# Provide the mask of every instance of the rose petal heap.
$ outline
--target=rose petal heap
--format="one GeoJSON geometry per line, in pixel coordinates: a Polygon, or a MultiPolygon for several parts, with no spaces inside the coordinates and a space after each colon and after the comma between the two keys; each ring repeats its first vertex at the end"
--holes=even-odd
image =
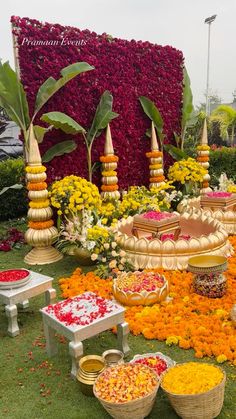
{"type": "Polygon", "coordinates": [[[155,390],[159,383],[156,374],[150,369],[143,365],[133,364],[125,364],[107,369],[100,375],[95,384],[95,388],[96,396],[105,401],[115,403],[124,403],[138,399],[147,396],[155,390]]]}
{"type": "Polygon", "coordinates": [[[164,376],[162,382],[162,386],[166,391],[177,394],[184,395],[195,394],[199,394],[210,390],[222,382],[224,375],[220,368],[213,365],[195,362],[192,362],[180,365],[177,365],[169,370],[167,372],[164,376]]]}
{"type": "Polygon", "coordinates": [[[151,356],[138,359],[133,362],[136,364],[140,364],[145,365],[154,370],[156,374],[160,376],[163,372],[167,370],[168,367],[166,362],[158,356],[157,355],[155,356],[151,356]]]}

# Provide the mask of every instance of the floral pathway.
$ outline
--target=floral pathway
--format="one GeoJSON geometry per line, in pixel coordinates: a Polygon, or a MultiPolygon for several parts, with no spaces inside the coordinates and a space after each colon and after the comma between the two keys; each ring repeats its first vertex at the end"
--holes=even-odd
{"type": "MultiPolygon", "coordinates": [[[[186,349],[193,348],[195,351],[195,358],[201,358],[204,356],[214,356],[220,364],[227,360],[236,365],[236,331],[230,319],[230,311],[236,300],[236,289],[235,285],[236,277],[236,252],[228,261],[228,268],[226,275],[228,282],[228,286],[226,294],[222,298],[212,299],[200,296],[194,293],[192,287],[192,274],[188,272],[172,271],[163,271],[159,269],[158,272],[163,273],[168,280],[170,285],[170,296],[172,299],[169,303],[165,302],[148,307],[141,306],[127,307],[126,314],[126,319],[129,324],[131,332],[135,335],[143,334],[146,339],[157,339],[161,341],[165,341],[167,345],[177,345],[181,348],[186,349]]],[[[105,298],[112,298],[112,281],[101,279],[92,272],[85,274],[83,274],[79,268],[74,271],[71,277],[59,279],[63,298],[73,297],[86,291],[92,291],[105,298]]],[[[236,236],[228,238],[236,251],[236,236]]]]}

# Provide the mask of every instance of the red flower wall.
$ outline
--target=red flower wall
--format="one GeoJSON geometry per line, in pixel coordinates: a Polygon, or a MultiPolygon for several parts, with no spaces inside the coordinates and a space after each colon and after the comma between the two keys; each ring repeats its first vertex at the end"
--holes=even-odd
{"type": "MultiPolygon", "coordinates": [[[[42,113],[50,111],[63,111],[76,120],[84,127],[89,127],[101,95],[105,90],[109,90],[115,99],[113,108],[120,116],[110,123],[115,152],[119,157],[118,172],[120,188],[124,188],[130,185],[149,185],[148,162],[144,153],[150,149],[150,142],[145,135],[145,131],[150,125],[150,121],[144,114],[138,99],[142,94],[153,100],[163,116],[164,121],[165,143],[173,142],[173,132],[180,132],[180,125],[182,96],[183,64],[183,56],[181,52],[169,46],[164,47],[146,42],[112,38],[105,34],[99,35],[93,32],[57,24],[41,23],[39,21],[27,18],[12,17],[13,32],[17,37],[17,42],[19,46],[19,62],[22,81],[26,91],[32,113],[36,93],[41,83],[50,76],[58,78],[61,68],[78,61],[85,61],[94,66],[95,70],[78,76],[57,93],[44,107],[42,113]],[[36,41],[57,41],[57,45],[31,45],[36,41]],[[69,41],[82,41],[80,45],[68,45],[69,41]]],[[[87,177],[86,160],[86,150],[82,139],[79,135],[76,139],[79,145],[73,153],[59,157],[53,159],[48,166],[48,176],[50,180],[72,174],[87,177]]],[[[58,130],[54,130],[48,134],[41,146],[42,153],[58,141],[70,138],[58,130]]],[[[95,141],[93,151],[93,161],[98,161],[103,151],[104,139],[104,134],[95,141]]],[[[95,179],[99,181],[100,176],[97,172],[95,179]]]]}

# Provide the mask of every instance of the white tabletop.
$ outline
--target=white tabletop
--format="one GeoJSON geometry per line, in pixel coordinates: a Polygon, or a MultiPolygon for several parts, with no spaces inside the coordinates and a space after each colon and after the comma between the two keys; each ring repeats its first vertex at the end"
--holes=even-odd
{"type": "Polygon", "coordinates": [[[3,290],[0,289],[0,296],[11,298],[11,297],[19,295],[36,287],[45,284],[53,282],[53,278],[42,274],[37,272],[29,271],[31,275],[31,280],[25,285],[21,287],[13,289],[3,290]]]}

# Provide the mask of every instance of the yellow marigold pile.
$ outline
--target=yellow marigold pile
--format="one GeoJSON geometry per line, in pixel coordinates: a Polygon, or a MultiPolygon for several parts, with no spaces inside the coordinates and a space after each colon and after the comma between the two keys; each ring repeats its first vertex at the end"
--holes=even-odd
{"type": "Polygon", "coordinates": [[[207,172],[197,161],[192,158],[188,158],[187,160],[181,160],[176,162],[169,168],[168,175],[169,179],[175,182],[176,181],[181,183],[184,184],[187,182],[202,182],[204,177],[207,173],[207,172]]]}
{"type": "MultiPolygon", "coordinates": [[[[216,299],[210,299],[194,293],[192,286],[192,274],[188,272],[155,270],[164,275],[170,284],[170,296],[173,299],[169,302],[163,302],[149,307],[139,306],[127,307],[126,314],[126,320],[129,324],[131,332],[135,335],[143,334],[146,339],[156,339],[161,341],[165,341],[167,345],[177,345],[181,348],[186,349],[193,348],[195,352],[195,357],[200,358],[204,356],[213,356],[221,363],[227,360],[236,365],[236,331],[230,319],[230,312],[236,300],[236,253],[228,261],[228,269],[226,272],[228,286],[226,294],[222,298],[216,299]]],[[[65,278],[60,280],[63,298],[71,297],[87,291],[92,291],[106,298],[112,298],[112,285],[111,281],[101,279],[90,272],[86,274],[82,274],[81,270],[77,269],[70,278],[65,278]]],[[[236,236],[228,238],[236,251],[236,236]]]]}
{"type": "Polygon", "coordinates": [[[162,383],[162,387],[169,392],[177,394],[182,395],[198,394],[206,392],[210,390],[222,382],[224,375],[220,368],[213,365],[196,362],[189,362],[189,363],[178,365],[172,368],[164,375],[162,383]]]}

